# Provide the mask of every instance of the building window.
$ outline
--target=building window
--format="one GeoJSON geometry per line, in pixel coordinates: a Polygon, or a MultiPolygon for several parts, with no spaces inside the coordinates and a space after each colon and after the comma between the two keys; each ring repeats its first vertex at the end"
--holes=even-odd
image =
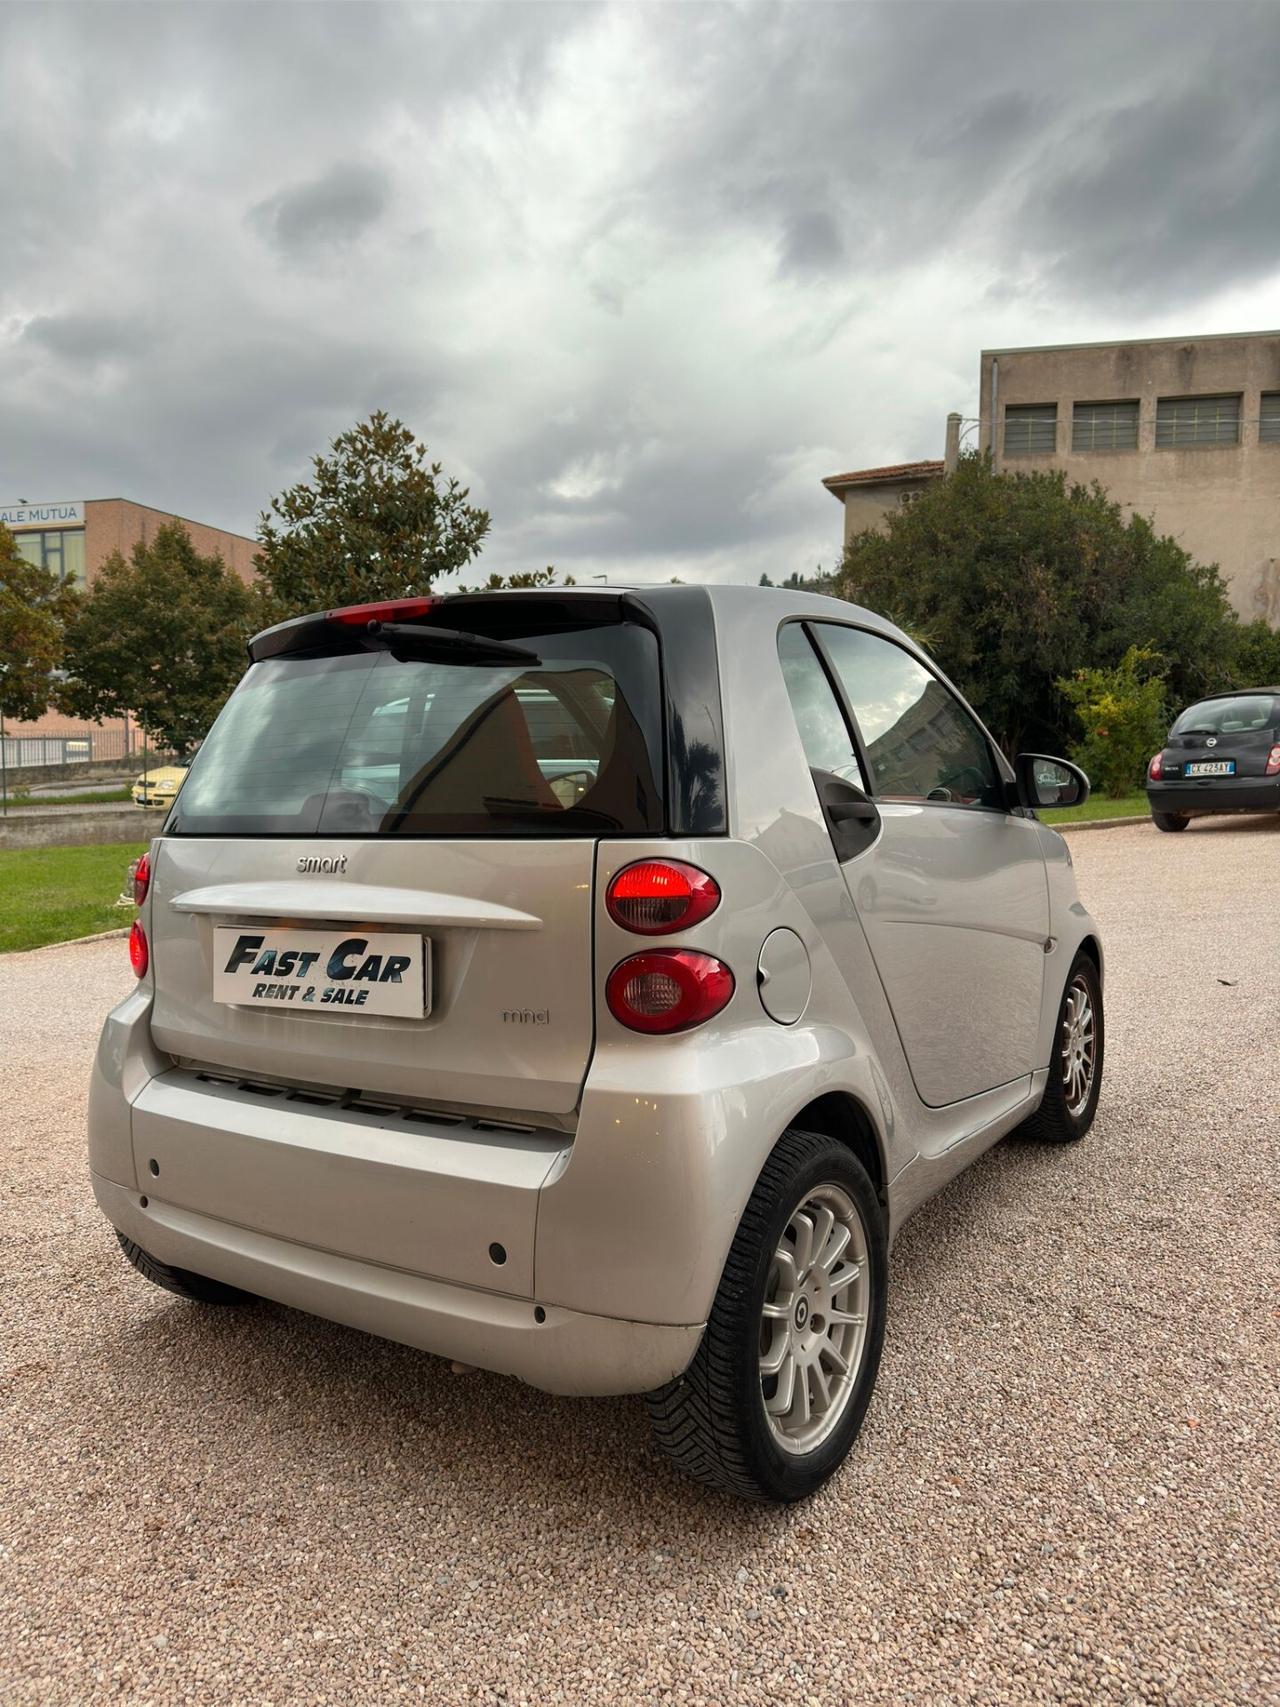
{"type": "Polygon", "coordinates": [[[1280,392],[1262,393],[1259,427],[1259,442],[1280,442],[1280,392]]]}
{"type": "Polygon", "coordinates": [[[69,530],[25,530],[13,534],[19,555],[27,561],[44,567],[52,572],[61,580],[69,580],[76,584],[83,584],[85,577],[84,533],[82,529],[69,530]]]}
{"type": "Polygon", "coordinates": [[[1021,455],[1053,453],[1056,448],[1057,404],[1043,404],[1026,406],[1006,406],[1004,421],[1004,455],[1021,455]]]}
{"type": "Polygon", "coordinates": [[[1073,410],[1072,435],[1072,451],[1077,452],[1137,450],[1139,404],[1135,401],[1074,404],[1073,410]]]}
{"type": "Polygon", "coordinates": [[[1157,405],[1156,447],[1232,445],[1239,443],[1241,399],[1239,394],[1224,396],[1205,396],[1185,398],[1160,398],[1157,405]]]}

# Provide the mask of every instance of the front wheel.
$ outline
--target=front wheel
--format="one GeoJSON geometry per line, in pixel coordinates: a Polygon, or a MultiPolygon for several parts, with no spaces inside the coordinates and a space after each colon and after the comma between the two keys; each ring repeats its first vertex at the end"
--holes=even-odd
{"type": "Polygon", "coordinates": [[[239,1304],[253,1301],[253,1295],[223,1282],[163,1263],[126,1236],[120,1229],[115,1229],[118,1241],[125,1256],[135,1269],[154,1285],[190,1301],[212,1304],[239,1304]]]}
{"type": "Polygon", "coordinates": [[[1105,1031],[1101,983],[1096,963],[1082,950],[1072,963],[1060,1006],[1047,1084],[1039,1110],[1021,1126],[1019,1135],[1045,1142],[1064,1143],[1082,1139],[1093,1123],[1100,1094],[1104,1061],[1105,1031]]]}
{"type": "Polygon", "coordinates": [[[1158,830],[1165,832],[1177,832],[1185,830],[1189,822],[1189,818],[1186,814],[1157,812],[1153,810],[1152,815],[1153,821],[1158,830]]]}
{"type": "Polygon", "coordinates": [[[830,1138],[789,1128],[772,1151],[739,1223],[699,1350],[686,1372],[647,1398],[657,1446],[684,1471],[719,1489],[753,1499],[789,1503],[815,1492],[841,1464],[858,1434],[874,1387],[883,1341],[887,1296],[887,1248],[883,1212],[866,1171],[844,1145],[830,1138]]]}

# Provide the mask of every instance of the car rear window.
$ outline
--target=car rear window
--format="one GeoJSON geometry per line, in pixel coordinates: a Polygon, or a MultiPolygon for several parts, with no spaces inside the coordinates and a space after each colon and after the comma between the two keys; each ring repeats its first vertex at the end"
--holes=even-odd
{"type": "Polygon", "coordinates": [[[1277,703],[1274,695],[1246,694],[1198,703],[1182,712],[1172,726],[1171,733],[1178,735],[1201,731],[1220,735],[1250,733],[1269,730],[1277,724],[1277,703]]]}
{"type": "Polygon", "coordinates": [[[201,746],[166,828],[175,835],[397,836],[510,836],[632,834],[663,829],[660,669],[656,637],[638,624],[614,623],[520,639],[538,661],[466,662],[398,658],[388,649],[268,658],[251,666],[201,746]]]}

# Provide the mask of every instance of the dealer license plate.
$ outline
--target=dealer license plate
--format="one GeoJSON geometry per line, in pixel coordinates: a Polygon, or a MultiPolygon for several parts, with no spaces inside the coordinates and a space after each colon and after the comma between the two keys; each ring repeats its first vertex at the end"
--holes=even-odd
{"type": "Polygon", "coordinates": [[[1235,760],[1218,760],[1190,762],[1186,766],[1185,773],[1186,777],[1203,777],[1235,775],[1235,760]]]}
{"type": "Polygon", "coordinates": [[[214,1001],[253,1007],[421,1018],[430,1012],[430,941],[420,935],[384,932],[379,930],[315,931],[246,926],[214,928],[214,1001]]]}

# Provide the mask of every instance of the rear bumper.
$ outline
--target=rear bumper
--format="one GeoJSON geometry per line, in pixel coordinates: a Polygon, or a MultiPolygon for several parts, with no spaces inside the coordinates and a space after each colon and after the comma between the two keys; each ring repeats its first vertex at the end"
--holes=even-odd
{"type": "Polygon", "coordinates": [[[1182,779],[1167,783],[1148,783],[1146,791],[1151,811],[1164,813],[1221,813],[1235,811],[1253,811],[1280,810],[1280,778],[1222,777],[1197,781],[1182,779]]]}
{"type": "Polygon", "coordinates": [[[562,1227],[577,1285],[573,1290],[535,1284],[535,1235],[545,1185],[564,1174],[574,1145],[568,1134],[474,1130],[376,1109],[317,1106],[284,1093],[260,1096],[176,1067],[149,1042],[149,993],[142,986],[107,1016],[90,1090],[89,1146],[94,1195],[112,1225],[161,1261],[421,1350],[515,1376],[552,1393],[596,1395],[651,1391],[688,1367],[704,1328],[702,1319],[633,1319],[662,1311],[652,1283],[666,1271],[660,1263],[634,1278],[624,1297],[609,1294],[604,1271],[596,1271],[580,1221],[562,1227]]]}
{"type": "Polygon", "coordinates": [[[540,1321],[531,1300],[505,1297],[335,1255],[179,1209],[133,1191],[92,1174],[94,1195],[111,1224],[162,1262],[213,1278],[297,1309],[435,1354],[515,1376],[547,1392],[584,1396],[652,1391],[688,1367],[703,1329],[630,1322],[550,1306],[540,1307],[540,1321]]]}

